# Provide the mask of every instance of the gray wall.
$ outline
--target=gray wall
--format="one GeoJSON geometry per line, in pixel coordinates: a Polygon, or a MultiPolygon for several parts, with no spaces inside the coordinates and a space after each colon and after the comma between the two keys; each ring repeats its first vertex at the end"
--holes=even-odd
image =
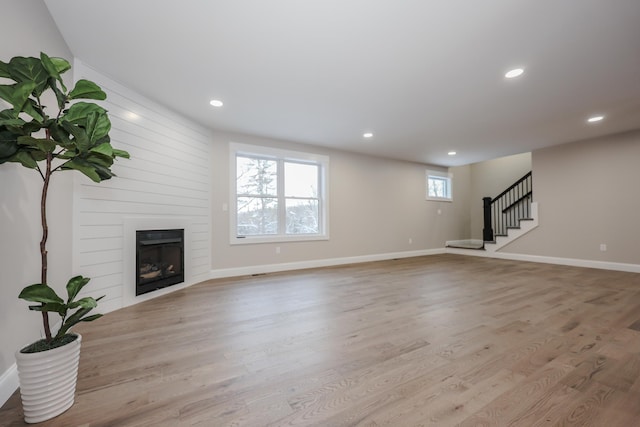
{"type": "MultiPolygon", "coordinates": [[[[17,295],[24,286],[40,282],[40,262],[38,245],[41,235],[39,216],[39,200],[42,181],[37,173],[15,164],[2,164],[0,169],[0,268],[2,279],[0,288],[0,377],[14,362],[14,351],[38,338],[41,322],[39,314],[28,311],[26,302],[17,299],[17,295]]],[[[5,0],[2,5],[4,18],[0,30],[0,59],[6,62],[13,56],[38,56],[42,50],[49,55],[72,60],[72,56],[51,18],[45,5],[40,1],[5,0]]],[[[49,246],[49,283],[59,291],[63,290],[71,272],[71,238],[71,200],[72,180],[70,174],[59,174],[52,179],[49,208],[50,231],[49,246]]],[[[71,71],[65,77],[68,84],[72,83],[71,71]]]]}
{"type": "Polygon", "coordinates": [[[454,202],[425,201],[425,165],[353,154],[341,151],[236,134],[215,132],[213,139],[212,246],[212,270],[359,256],[442,248],[446,240],[464,238],[469,228],[469,171],[468,167],[453,168],[454,202]],[[240,245],[229,245],[229,212],[222,209],[224,204],[230,205],[229,142],[269,146],[328,155],[330,159],[330,240],[306,242],[240,245]],[[277,245],[281,248],[280,254],[275,254],[277,245]]]}
{"type": "Polygon", "coordinates": [[[539,204],[540,226],[502,250],[505,252],[554,257],[636,264],[640,264],[640,227],[638,223],[640,208],[640,131],[567,144],[535,151],[532,156],[533,172],[534,198],[539,204]],[[607,244],[607,252],[599,251],[602,243],[607,244]]]}

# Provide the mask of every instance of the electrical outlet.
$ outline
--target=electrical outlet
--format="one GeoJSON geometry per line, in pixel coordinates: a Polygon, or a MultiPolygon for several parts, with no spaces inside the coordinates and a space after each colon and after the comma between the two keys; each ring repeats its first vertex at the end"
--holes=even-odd
{"type": "Polygon", "coordinates": [[[281,252],[281,249],[278,245],[275,249],[275,253],[278,254],[282,253],[281,252]]]}
{"type": "Polygon", "coordinates": [[[413,241],[412,238],[409,238],[408,241],[409,244],[411,245],[413,241]]]}
{"type": "Polygon", "coordinates": [[[604,252],[607,251],[607,245],[603,243],[601,243],[600,246],[600,251],[604,252]]]}

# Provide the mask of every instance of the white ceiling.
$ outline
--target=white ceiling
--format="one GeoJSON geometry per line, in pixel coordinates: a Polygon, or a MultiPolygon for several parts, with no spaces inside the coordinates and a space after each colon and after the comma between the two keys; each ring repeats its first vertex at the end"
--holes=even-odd
{"type": "Polygon", "coordinates": [[[331,147],[381,156],[451,166],[529,151],[546,146],[640,128],[640,0],[628,0],[122,0],[44,0],[73,54],[103,73],[210,128],[331,147]],[[517,66],[525,67],[524,76],[508,81],[503,73],[517,66]],[[587,117],[598,112],[607,118],[598,124],[585,124],[587,117]],[[218,110],[208,104],[213,97],[225,102],[218,110]],[[361,137],[366,130],[375,133],[371,140],[361,137]],[[453,158],[446,154],[453,149],[459,153],[453,158]]]}

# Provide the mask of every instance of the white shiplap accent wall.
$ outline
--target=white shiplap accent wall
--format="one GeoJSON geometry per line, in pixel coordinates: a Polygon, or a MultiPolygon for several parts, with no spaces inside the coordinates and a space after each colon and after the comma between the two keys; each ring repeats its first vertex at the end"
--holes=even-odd
{"type": "Polygon", "coordinates": [[[100,312],[108,312],[132,303],[129,288],[135,279],[135,272],[130,267],[130,249],[131,236],[125,236],[126,224],[148,223],[151,227],[164,222],[184,224],[188,244],[185,248],[185,267],[190,268],[186,273],[185,283],[145,295],[144,299],[175,290],[207,279],[210,271],[211,244],[210,236],[211,138],[208,130],[147,99],[76,60],[74,70],[74,78],[95,81],[107,94],[107,100],[100,103],[108,110],[112,125],[110,134],[113,147],[129,151],[131,159],[118,159],[112,169],[117,176],[97,184],[77,172],[74,180],[74,198],[73,272],[92,278],[86,293],[94,296],[107,295],[100,303],[100,312]]]}

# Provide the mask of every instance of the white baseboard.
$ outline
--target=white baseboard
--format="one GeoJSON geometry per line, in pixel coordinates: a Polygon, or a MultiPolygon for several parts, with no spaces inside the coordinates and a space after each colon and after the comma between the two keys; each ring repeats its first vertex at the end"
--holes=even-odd
{"type": "Polygon", "coordinates": [[[568,258],[553,257],[501,252],[493,252],[478,250],[469,250],[463,249],[447,248],[446,253],[494,258],[512,260],[561,265],[619,271],[636,273],[640,273],[640,264],[632,264],[592,260],[588,260],[568,258]]]}
{"type": "Polygon", "coordinates": [[[15,362],[11,367],[0,376],[0,406],[4,405],[7,401],[19,387],[19,382],[17,368],[15,362]]]}
{"type": "Polygon", "coordinates": [[[218,269],[211,270],[210,279],[233,277],[295,270],[343,265],[367,262],[413,257],[429,255],[441,254],[445,253],[445,248],[439,248],[435,249],[421,250],[369,255],[349,257],[314,260],[286,263],[240,267],[236,268],[218,269]]]}

